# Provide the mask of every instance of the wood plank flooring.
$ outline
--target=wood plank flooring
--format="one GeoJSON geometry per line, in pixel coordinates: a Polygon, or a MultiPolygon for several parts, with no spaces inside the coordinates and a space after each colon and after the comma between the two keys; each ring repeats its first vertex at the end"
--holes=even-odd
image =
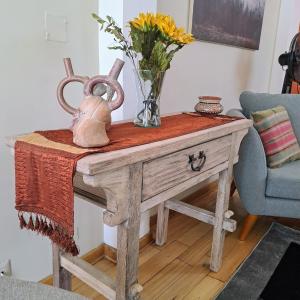
{"type": "MultiPolygon", "coordinates": [[[[222,269],[217,273],[210,272],[209,267],[210,252],[212,235],[212,226],[200,222],[185,216],[175,213],[170,214],[168,238],[167,244],[161,247],[157,246],[153,243],[147,245],[140,251],[139,266],[139,281],[143,286],[142,299],[159,299],[163,300],[182,299],[199,299],[204,300],[209,299],[213,299],[238,267],[249,254],[261,238],[271,224],[272,220],[265,218],[260,218],[251,234],[245,242],[239,242],[238,237],[241,226],[240,221],[245,217],[245,212],[242,208],[237,194],[232,198],[230,207],[235,213],[234,218],[239,221],[238,229],[236,232],[227,234],[225,241],[224,257],[222,269]]],[[[188,197],[185,201],[203,208],[210,209],[214,209],[217,187],[214,183],[196,193],[188,197]]],[[[105,298],[74,277],[73,282],[73,291],[92,299],[101,300],[105,298]]],[[[105,259],[101,259],[94,265],[111,276],[115,278],[115,264],[105,259]]],[[[155,232],[155,225],[152,225],[152,231],[155,232]]]]}

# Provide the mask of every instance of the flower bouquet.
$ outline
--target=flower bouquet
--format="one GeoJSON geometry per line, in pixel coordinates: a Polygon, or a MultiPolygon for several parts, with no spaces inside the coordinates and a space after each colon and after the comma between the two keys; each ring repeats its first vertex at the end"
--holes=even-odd
{"type": "Polygon", "coordinates": [[[159,100],[165,72],[170,68],[170,64],[176,52],[186,45],[195,40],[192,35],[185,32],[183,28],[178,28],[175,23],[172,17],[162,14],[142,13],[137,17],[129,22],[130,31],[128,40],[112,17],[108,16],[104,20],[94,13],[93,16],[100,25],[100,29],[112,35],[116,44],[110,47],[110,49],[121,50],[129,57],[133,64],[137,86],[138,98],[138,109],[135,124],[142,127],[159,127],[160,123],[159,100]]]}

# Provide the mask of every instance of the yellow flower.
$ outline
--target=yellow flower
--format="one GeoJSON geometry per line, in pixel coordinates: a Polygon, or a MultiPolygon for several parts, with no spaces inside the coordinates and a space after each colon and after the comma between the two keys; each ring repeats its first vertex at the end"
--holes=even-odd
{"type": "Polygon", "coordinates": [[[156,25],[155,15],[150,13],[145,13],[147,14],[141,13],[140,12],[139,16],[131,21],[130,20],[130,24],[134,26],[136,28],[142,30],[144,30],[148,28],[153,27],[156,25]]]}
{"type": "Polygon", "coordinates": [[[186,44],[190,43],[194,41],[192,34],[185,33],[184,28],[177,28],[174,20],[171,16],[165,15],[159,13],[155,14],[151,13],[140,13],[138,17],[129,22],[134,27],[142,31],[146,32],[153,29],[157,28],[166,38],[178,44],[186,44]]]}

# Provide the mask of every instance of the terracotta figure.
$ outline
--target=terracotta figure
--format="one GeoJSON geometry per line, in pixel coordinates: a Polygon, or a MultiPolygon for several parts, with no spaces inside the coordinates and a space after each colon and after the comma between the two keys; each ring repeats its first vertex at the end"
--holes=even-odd
{"type": "Polygon", "coordinates": [[[121,106],[124,100],[124,93],[122,88],[117,79],[121,71],[124,64],[122,60],[117,59],[114,64],[111,70],[107,76],[98,75],[91,78],[77,75],[74,74],[70,58],[65,58],[64,61],[67,77],[60,82],[57,89],[57,97],[60,104],[65,111],[73,115],[74,123],[72,128],[73,134],[73,142],[77,145],[83,147],[97,147],[107,145],[109,141],[106,131],[109,130],[111,123],[111,112],[121,106]],[[81,82],[84,86],[83,91],[85,96],[78,109],[73,107],[68,104],[64,97],[64,87],[71,82],[81,82]],[[102,96],[106,93],[108,95],[106,100],[102,96]],[[114,93],[116,93],[116,99],[112,100],[114,93]]]}

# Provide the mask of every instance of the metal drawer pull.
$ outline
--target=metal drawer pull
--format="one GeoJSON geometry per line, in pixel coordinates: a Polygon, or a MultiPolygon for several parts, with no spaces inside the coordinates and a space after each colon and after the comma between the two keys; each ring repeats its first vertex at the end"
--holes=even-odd
{"type": "Polygon", "coordinates": [[[189,156],[189,163],[191,166],[192,171],[195,171],[200,172],[203,167],[206,161],[206,156],[204,152],[205,151],[200,151],[198,157],[194,157],[196,156],[194,154],[190,155],[189,156]],[[196,161],[199,161],[197,166],[195,166],[196,161]]]}

